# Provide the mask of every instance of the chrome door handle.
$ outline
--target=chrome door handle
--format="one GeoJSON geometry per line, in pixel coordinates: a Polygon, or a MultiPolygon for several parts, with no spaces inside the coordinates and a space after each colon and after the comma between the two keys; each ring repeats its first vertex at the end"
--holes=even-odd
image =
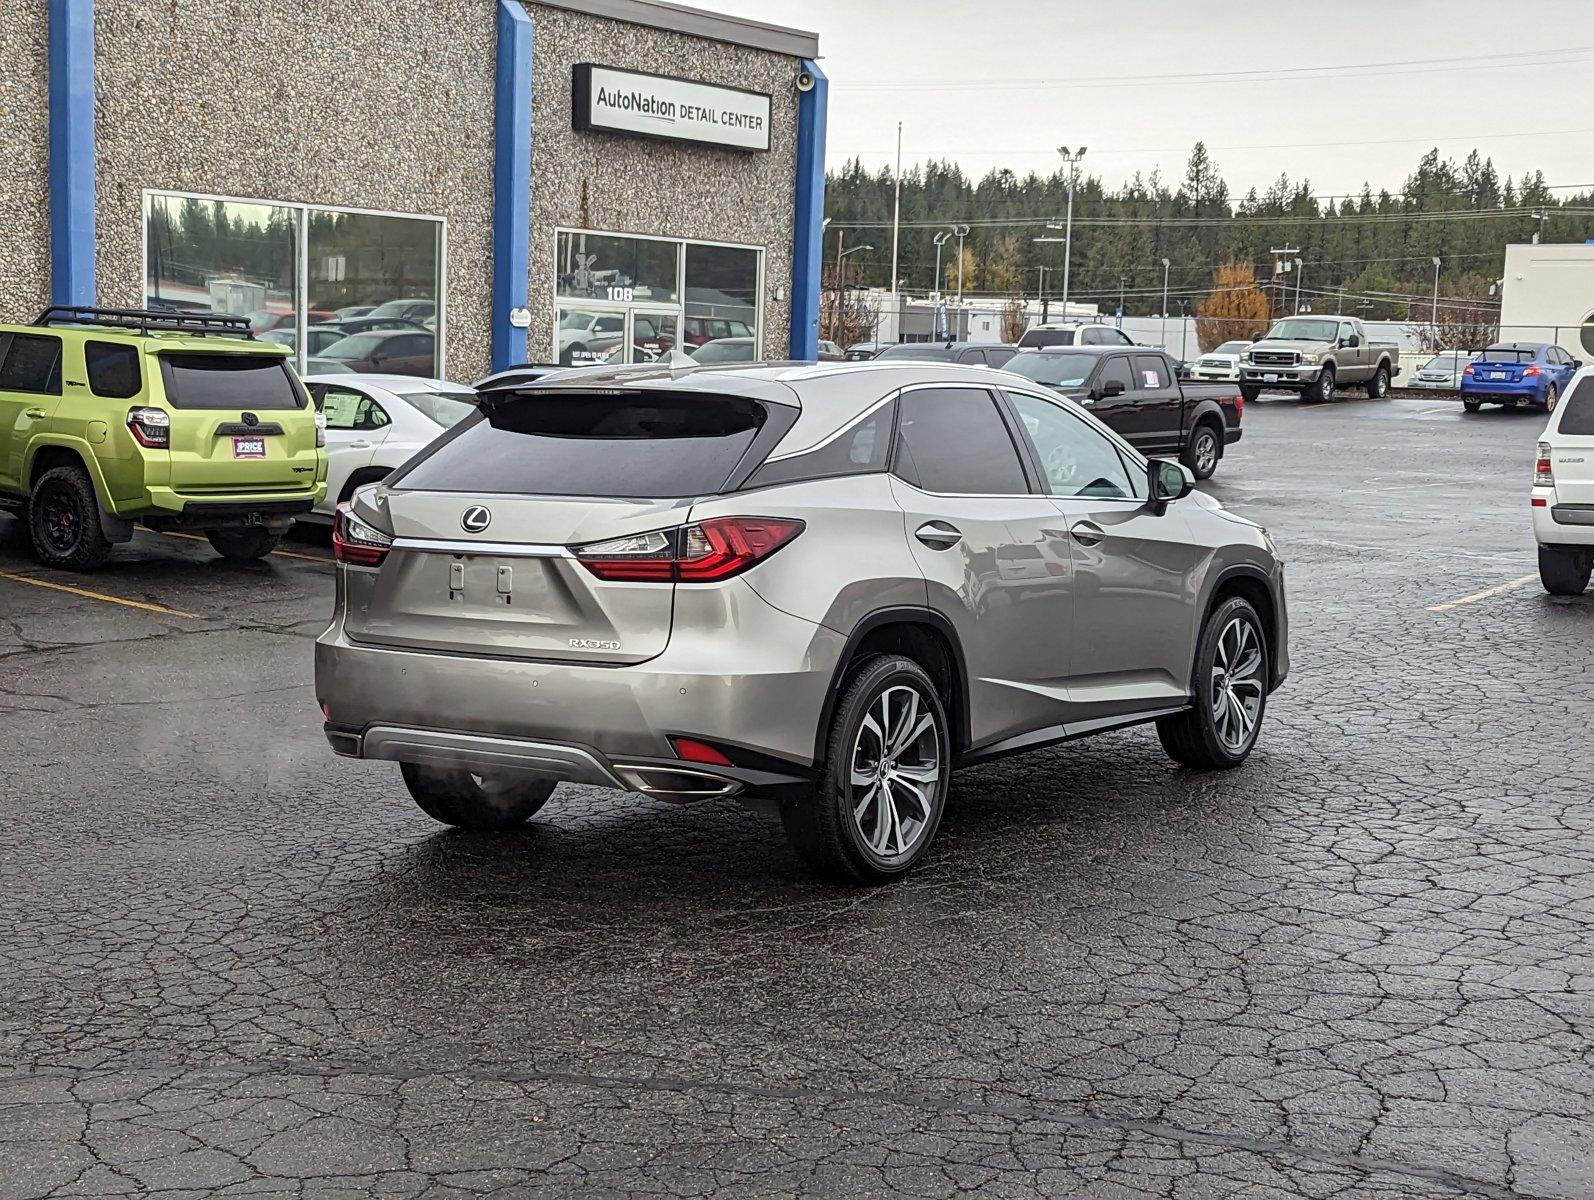
{"type": "Polygon", "coordinates": [[[1091,407],[1095,405],[1096,401],[1095,399],[1087,396],[1079,399],[1078,403],[1083,407],[1091,407]]]}
{"type": "Polygon", "coordinates": [[[944,550],[952,548],[962,540],[961,532],[946,522],[930,521],[915,529],[915,536],[923,543],[933,549],[944,550]]]}
{"type": "Polygon", "coordinates": [[[1105,531],[1093,523],[1086,521],[1082,521],[1071,526],[1070,533],[1074,540],[1084,546],[1095,546],[1102,542],[1106,536],[1105,531]]]}
{"type": "Polygon", "coordinates": [[[358,440],[347,443],[347,448],[356,448],[360,449],[367,448],[371,448],[372,443],[364,440],[358,440]]]}
{"type": "Polygon", "coordinates": [[[25,416],[32,419],[42,419],[48,416],[47,410],[40,408],[30,408],[24,411],[25,416]]]}

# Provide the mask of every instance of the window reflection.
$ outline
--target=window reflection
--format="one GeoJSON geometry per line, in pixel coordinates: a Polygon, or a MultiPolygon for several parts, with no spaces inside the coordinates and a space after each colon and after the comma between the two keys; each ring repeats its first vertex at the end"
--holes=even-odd
{"type": "Polygon", "coordinates": [[[624,303],[639,302],[678,303],[678,244],[606,234],[560,232],[557,237],[557,292],[559,296],[624,303]]]}
{"type": "Polygon", "coordinates": [[[439,226],[434,221],[384,215],[311,210],[309,221],[309,283],[308,330],[313,332],[305,369],[310,373],[348,371],[433,376],[438,374],[436,335],[438,318],[439,226]],[[342,340],[315,345],[328,328],[344,335],[342,340]]]}
{"type": "Polygon", "coordinates": [[[149,308],[247,315],[258,332],[279,329],[295,330],[297,305],[296,272],[301,210],[296,207],[157,195],[149,197],[146,213],[146,264],[145,303],[149,308]]]}
{"type": "Polygon", "coordinates": [[[729,338],[752,338],[756,334],[758,309],[758,251],[732,247],[688,245],[686,255],[685,288],[685,341],[690,348],[729,338]]]}

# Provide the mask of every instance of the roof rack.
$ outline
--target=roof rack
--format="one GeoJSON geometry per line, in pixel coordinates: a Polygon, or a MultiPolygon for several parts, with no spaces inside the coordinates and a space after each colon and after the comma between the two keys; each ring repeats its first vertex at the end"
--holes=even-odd
{"type": "Polygon", "coordinates": [[[178,332],[196,336],[218,336],[254,339],[253,329],[246,316],[212,313],[192,313],[170,310],[111,308],[88,306],[51,306],[43,311],[35,322],[35,326],[90,325],[124,329],[147,335],[152,332],[178,332]]]}

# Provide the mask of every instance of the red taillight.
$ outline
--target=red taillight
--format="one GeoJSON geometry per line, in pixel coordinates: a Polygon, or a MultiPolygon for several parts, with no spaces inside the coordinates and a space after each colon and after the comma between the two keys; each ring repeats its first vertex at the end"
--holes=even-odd
{"type": "Polygon", "coordinates": [[[1237,416],[1243,417],[1244,403],[1245,403],[1243,394],[1237,393],[1234,398],[1237,416]]]}
{"type": "Polygon", "coordinates": [[[1541,371],[1539,367],[1535,365],[1530,365],[1524,368],[1523,373],[1523,377],[1536,377],[1540,375],[1541,371]]]}
{"type": "Polygon", "coordinates": [[[1531,499],[1531,507],[1548,507],[1548,501],[1542,497],[1535,497],[1531,499]]]}
{"type": "Polygon", "coordinates": [[[391,549],[393,538],[363,521],[352,513],[349,503],[338,504],[334,518],[332,540],[335,560],[340,563],[359,566],[380,566],[391,549]]]}
{"type": "Polygon", "coordinates": [[[170,446],[170,415],[163,410],[149,407],[139,407],[130,410],[126,419],[129,430],[137,442],[145,448],[167,450],[170,446]]]}
{"type": "Polygon", "coordinates": [[[1468,364],[1463,370],[1463,375],[1467,376],[1471,376],[1475,374],[1475,370],[1473,364],[1468,364]]]}
{"type": "Polygon", "coordinates": [[[656,582],[717,582],[745,571],[795,538],[806,527],[803,521],[787,518],[755,517],[713,518],[677,529],[628,536],[572,548],[577,558],[597,578],[613,581],[656,582]]]}
{"type": "Polygon", "coordinates": [[[691,738],[671,737],[671,741],[678,755],[681,760],[711,765],[726,766],[734,765],[726,755],[712,745],[691,738]]]}
{"type": "Polygon", "coordinates": [[[1541,441],[1538,445],[1534,479],[1534,485],[1541,487],[1551,487],[1555,486],[1551,458],[1551,446],[1547,443],[1541,441]]]}

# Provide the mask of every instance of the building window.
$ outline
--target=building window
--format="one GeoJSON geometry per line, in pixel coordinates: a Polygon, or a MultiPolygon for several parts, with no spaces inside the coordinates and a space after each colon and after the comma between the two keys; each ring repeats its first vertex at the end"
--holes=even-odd
{"type": "Polygon", "coordinates": [[[258,337],[290,346],[301,373],[376,372],[436,376],[443,374],[444,267],[446,227],[442,218],[151,192],[145,195],[145,302],[148,307],[248,315],[258,337]]]}
{"type": "Polygon", "coordinates": [[[556,361],[564,365],[647,362],[677,350],[696,355],[701,347],[704,361],[750,361],[760,357],[762,249],[577,230],[559,230],[555,238],[556,327],[553,349],[556,361]]]}

